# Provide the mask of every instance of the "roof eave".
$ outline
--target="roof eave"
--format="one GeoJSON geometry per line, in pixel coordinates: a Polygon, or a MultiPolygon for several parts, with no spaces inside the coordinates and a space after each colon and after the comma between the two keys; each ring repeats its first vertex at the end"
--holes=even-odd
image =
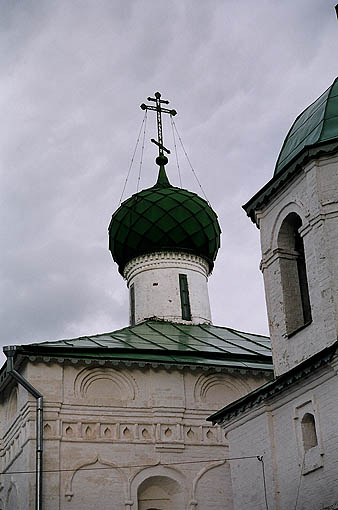
{"type": "Polygon", "coordinates": [[[315,370],[329,362],[338,351],[338,340],[330,346],[321,351],[275,379],[266,383],[243,397],[231,403],[218,411],[207,418],[207,421],[210,421],[214,424],[222,424],[234,417],[244,412],[248,409],[268,399],[277,393],[279,393],[294,383],[299,381],[303,377],[310,375],[315,370]]]}
{"type": "Polygon", "coordinates": [[[322,156],[331,156],[338,152],[338,138],[333,140],[321,142],[314,145],[305,147],[302,151],[279,172],[272,177],[247,203],[242,206],[245,211],[252,221],[257,224],[255,212],[260,208],[268,203],[284,186],[287,183],[297,175],[298,175],[305,165],[311,161],[322,156]]]}
{"type": "Polygon", "coordinates": [[[126,364],[134,363],[144,366],[155,364],[160,367],[171,365],[198,368],[204,369],[208,367],[218,370],[227,370],[259,372],[266,374],[268,373],[273,374],[273,368],[271,356],[241,356],[228,354],[225,356],[218,353],[209,353],[203,356],[201,352],[166,351],[153,349],[139,349],[117,348],[113,349],[105,348],[93,348],[59,347],[35,344],[37,345],[26,345],[18,346],[17,353],[21,358],[25,358],[33,361],[37,359],[48,362],[54,361],[63,363],[63,361],[105,364],[107,362],[126,364]]]}
{"type": "Polygon", "coordinates": [[[121,355],[125,354],[146,355],[164,355],[180,357],[200,358],[203,357],[209,359],[236,361],[269,364],[272,366],[272,359],[270,355],[241,355],[229,353],[224,354],[217,352],[207,352],[203,355],[202,351],[190,351],[174,350],[140,349],[128,348],[90,347],[79,347],[51,346],[40,344],[29,344],[25,345],[17,346],[18,354],[25,356],[37,355],[57,357],[64,354],[68,357],[75,356],[91,356],[99,353],[102,358],[105,354],[108,358],[112,353],[121,355]]]}

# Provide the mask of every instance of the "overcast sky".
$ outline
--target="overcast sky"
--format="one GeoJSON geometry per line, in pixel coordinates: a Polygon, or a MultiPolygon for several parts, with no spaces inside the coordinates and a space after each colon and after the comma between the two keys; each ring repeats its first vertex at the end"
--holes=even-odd
{"type": "MultiPolygon", "coordinates": [[[[57,339],[110,331],[128,325],[128,296],[125,283],[119,274],[108,250],[107,228],[112,214],[117,207],[143,116],[139,105],[158,89],[178,112],[176,123],[191,161],[208,198],[219,217],[222,230],[221,248],[209,284],[213,323],[249,332],[268,333],[262,276],[259,270],[260,253],[259,232],[240,207],[271,178],[281,145],[295,117],[327,88],[335,78],[338,49],[338,24],[334,10],[335,0],[129,0],[1,0],[0,5],[0,112],[1,208],[1,345],[57,339]]],[[[156,135],[155,115],[149,112],[140,188],[151,186],[156,180],[156,147],[148,140],[156,135]]],[[[184,188],[201,193],[183,154],[178,152],[184,188]]],[[[136,191],[140,156],[137,152],[124,198],[136,191]]],[[[176,162],[174,150],[166,171],[172,184],[179,185],[176,162]]],[[[173,150],[171,128],[168,121],[164,126],[164,144],[173,150]]]]}

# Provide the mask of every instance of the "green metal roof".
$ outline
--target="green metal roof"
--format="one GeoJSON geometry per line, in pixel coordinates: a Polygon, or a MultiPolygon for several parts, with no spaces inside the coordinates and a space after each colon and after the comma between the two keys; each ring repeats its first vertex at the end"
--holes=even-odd
{"type": "Polygon", "coordinates": [[[268,337],[236,331],[230,328],[219,327],[211,325],[187,325],[158,321],[147,321],[137,325],[108,333],[69,339],[18,346],[17,352],[26,355],[73,358],[98,359],[126,361],[135,361],[139,363],[163,363],[200,366],[206,365],[218,367],[241,368],[272,371],[272,364],[270,342],[268,337]]]}
{"type": "Polygon", "coordinates": [[[312,104],[300,114],[292,126],[284,142],[276,164],[275,171],[272,179],[257,192],[243,207],[249,217],[255,222],[255,211],[270,201],[270,200],[279,190],[299,173],[305,164],[321,156],[327,157],[338,153],[338,78],[336,78],[332,85],[312,104]]]}
{"type": "Polygon", "coordinates": [[[144,254],[162,251],[182,251],[201,256],[207,260],[211,271],[220,245],[220,229],[217,216],[207,202],[196,194],[186,190],[172,186],[169,182],[163,165],[160,169],[157,183],[151,188],[143,190],[124,201],[113,215],[109,227],[109,248],[122,274],[126,263],[133,258],[144,254]]]}
{"type": "Polygon", "coordinates": [[[301,155],[304,149],[318,145],[338,139],[338,78],[336,78],[332,85],[313,103],[302,112],[297,118],[293,124],[285,140],[278,158],[275,169],[275,175],[282,171],[285,167],[301,155]]]}

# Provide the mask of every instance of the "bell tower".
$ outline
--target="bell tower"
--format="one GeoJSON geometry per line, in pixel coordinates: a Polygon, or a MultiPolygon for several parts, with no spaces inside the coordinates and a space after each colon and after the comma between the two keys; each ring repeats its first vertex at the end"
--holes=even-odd
{"type": "Polygon", "coordinates": [[[338,336],[337,318],[338,314],[338,79],[312,104],[297,117],[286,138],[277,161],[274,176],[243,208],[260,229],[262,254],[261,269],[263,273],[270,330],[276,375],[280,375],[336,341],[338,336]]]}

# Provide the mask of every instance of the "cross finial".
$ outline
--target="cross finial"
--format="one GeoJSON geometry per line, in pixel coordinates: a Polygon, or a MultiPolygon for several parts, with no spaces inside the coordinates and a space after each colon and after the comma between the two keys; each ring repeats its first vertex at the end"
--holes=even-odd
{"type": "Polygon", "coordinates": [[[177,114],[176,110],[161,107],[161,104],[169,104],[169,101],[161,99],[161,95],[158,91],[154,94],[156,98],[148,97],[146,100],[156,102],[156,106],[147,105],[143,103],[140,107],[144,110],[153,110],[157,112],[157,122],[158,140],[152,139],[150,140],[159,147],[159,154],[156,159],[156,163],[160,166],[168,163],[168,158],[164,154],[164,152],[170,154],[170,150],[167,149],[163,144],[162,116],[162,113],[168,113],[173,116],[177,114]]]}

